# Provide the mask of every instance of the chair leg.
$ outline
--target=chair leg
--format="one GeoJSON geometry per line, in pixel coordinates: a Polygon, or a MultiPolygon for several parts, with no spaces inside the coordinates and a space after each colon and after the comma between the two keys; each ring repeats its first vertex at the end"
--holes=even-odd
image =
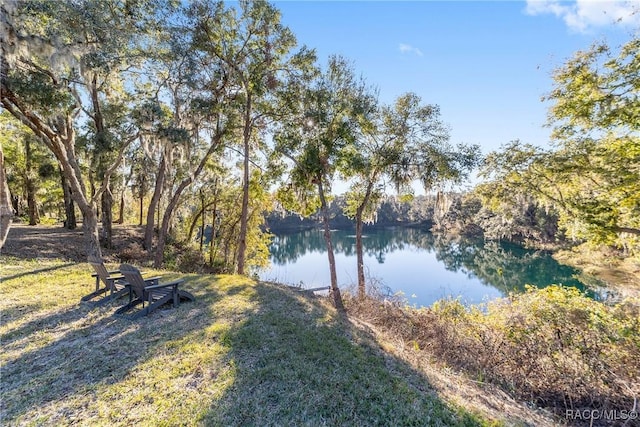
{"type": "MultiPolygon", "coordinates": [[[[107,296],[100,300],[95,303],[96,306],[101,306],[106,304],[125,295],[129,291],[125,288],[118,291],[113,292],[112,290],[111,295],[107,296]]],[[[128,302],[131,302],[131,298],[130,296],[130,301],[128,302]]]]}
{"type": "Polygon", "coordinates": [[[171,295],[166,295],[166,296],[156,301],[130,316],[131,321],[147,315],[153,311],[157,308],[171,300],[171,295]]]}
{"type": "Polygon", "coordinates": [[[141,304],[145,301],[138,299],[135,300],[130,302],[124,306],[118,309],[113,313],[117,315],[124,313],[137,305],[141,304]]]}
{"type": "Polygon", "coordinates": [[[178,290],[178,294],[180,299],[182,300],[191,301],[195,301],[195,297],[190,293],[186,291],[182,290],[178,290]]]}

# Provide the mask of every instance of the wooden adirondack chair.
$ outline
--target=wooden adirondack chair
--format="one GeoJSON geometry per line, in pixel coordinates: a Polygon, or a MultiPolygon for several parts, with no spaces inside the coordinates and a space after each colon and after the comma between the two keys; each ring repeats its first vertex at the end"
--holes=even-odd
{"type": "Polygon", "coordinates": [[[179,285],[183,283],[184,279],[181,279],[167,283],[159,283],[160,277],[156,277],[144,279],[138,269],[128,264],[122,264],[119,270],[128,284],[130,291],[130,300],[128,304],[118,309],[114,314],[121,314],[126,312],[138,305],[142,303],[143,309],[131,315],[131,319],[135,319],[150,313],[159,307],[167,303],[172,302],[173,306],[177,307],[181,299],[184,300],[194,301],[195,299],[193,295],[186,291],[178,289],[179,285]]]}
{"type": "Polygon", "coordinates": [[[95,303],[102,304],[127,294],[129,291],[123,276],[121,275],[119,270],[109,271],[106,268],[102,259],[92,256],[88,258],[88,262],[91,264],[95,271],[92,275],[96,281],[96,287],[95,291],[81,298],[81,301],[89,301],[98,296],[105,294],[103,298],[95,303]]]}

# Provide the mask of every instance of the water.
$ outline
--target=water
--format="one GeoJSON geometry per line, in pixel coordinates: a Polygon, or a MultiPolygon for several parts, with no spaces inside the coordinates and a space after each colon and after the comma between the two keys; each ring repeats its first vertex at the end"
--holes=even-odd
{"type": "MultiPolygon", "coordinates": [[[[475,304],[505,296],[511,292],[523,292],[526,283],[540,288],[555,283],[584,289],[584,285],[576,279],[577,270],[558,264],[547,252],[526,250],[516,245],[468,239],[451,240],[422,230],[409,228],[368,229],[363,238],[365,274],[381,287],[388,287],[392,293],[401,292],[411,306],[429,306],[441,298],[460,298],[464,303],[475,304]]],[[[259,274],[261,279],[299,285],[308,288],[328,286],[330,282],[327,256],[322,232],[318,230],[308,230],[276,235],[271,246],[271,258],[272,266],[259,274]]],[[[339,286],[343,288],[355,287],[357,282],[355,240],[353,231],[336,230],[332,232],[339,286]]]]}

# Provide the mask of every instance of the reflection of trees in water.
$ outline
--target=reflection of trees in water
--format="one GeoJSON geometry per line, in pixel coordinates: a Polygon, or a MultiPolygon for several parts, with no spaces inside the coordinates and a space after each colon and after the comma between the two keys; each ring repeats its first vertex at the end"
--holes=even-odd
{"type": "MultiPolygon", "coordinates": [[[[423,241],[430,238],[431,234],[413,228],[386,228],[365,231],[363,242],[364,253],[369,256],[375,257],[380,263],[384,263],[386,254],[405,249],[408,244],[418,247],[425,247],[423,241]]],[[[294,261],[308,253],[320,252],[324,253],[327,250],[321,229],[313,229],[296,232],[276,235],[270,247],[272,261],[276,264],[282,265],[294,261]]],[[[355,256],[355,236],[354,231],[336,230],[332,232],[332,240],[336,253],[341,253],[347,256],[355,256]]]]}
{"type": "Polygon", "coordinates": [[[445,236],[438,235],[435,240],[435,249],[437,259],[445,264],[446,268],[453,271],[461,271],[478,278],[484,283],[489,284],[506,293],[513,291],[523,291],[526,284],[543,287],[553,284],[562,284],[583,289],[583,285],[574,277],[576,272],[573,268],[561,265],[548,254],[542,251],[528,250],[513,244],[508,244],[492,241],[486,242],[476,239],[459,238],[450,239],[445,236]]]}
{"type": "Polygon", "coordinates": [[[300,257],[304,256],[306,253],[323,252],[326,248],[321,231],[316,229],[277,235],[273,238],[270,248],[271,260],[276,264],[282,265],[287,263],[294,262],[300,257]]]}
{"type": "MultiPolygon", "coordinates": [[[[428,252],[435,252],[436,259],[444,264],[447,270],[466,273],[468,277],[476,277],[484,283],[494,286],[503,292],[523,291],[525,283],[540,287],[555,283],[584,288],[574,277],[576,270],[559,264],[548,253],[524,249],[516,245],[465,238],[450,238],[444,235],[431,233],[415,228],[401,228],[367,229],[363,242],[365,254],[376,259],[380,263],[384,263],[387,255],[393,252],[408,249],[419,248],[428,252]]],[[[272,262],[281,265],[295,261],[306,254],[316,252],[324,253],[326,249],[321,230],[307,230],[289,234],[282,234],[275,237],[271,246],[272,262]]],[[[355,257],[355,238],[353,231],[335,230],[332,235],[336,252],[355,257]]]]}

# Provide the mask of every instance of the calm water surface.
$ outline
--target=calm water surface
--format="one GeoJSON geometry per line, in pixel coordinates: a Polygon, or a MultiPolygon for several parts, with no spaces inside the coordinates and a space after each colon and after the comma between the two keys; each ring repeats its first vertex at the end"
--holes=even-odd
{"type": "MultiPolygon", "coordinates": [[[[441,236],[417,229],[406,228],[370,229],[364,236],[365,273],[376,282],[390,289],[391,293],[402,292],[410,305],[427,306],[442,298],[459,298],[466,303],[475,304],[504,296],[511,292],[523,291],[526,284],[542,287],[555,283],[583,288],[583,284],[576,279],[577,270],[559,264],[546,252],[527,250],[515,245],[478,240],[462,239],[451,241],[441,236]]],[[[326,286],[330,283],[328,263],[323,236],[321,230],[308,230],[276,235],[271,246],[271,258],[272,266],[259,274],[261,279],[299,285],[308,288],[326,286]]],[[[335,250],[339,286],[346,288],[354,287],[357,282],[355,244],[355,234],[351,231],[338,230],[331,232],[335,250]]]]}

